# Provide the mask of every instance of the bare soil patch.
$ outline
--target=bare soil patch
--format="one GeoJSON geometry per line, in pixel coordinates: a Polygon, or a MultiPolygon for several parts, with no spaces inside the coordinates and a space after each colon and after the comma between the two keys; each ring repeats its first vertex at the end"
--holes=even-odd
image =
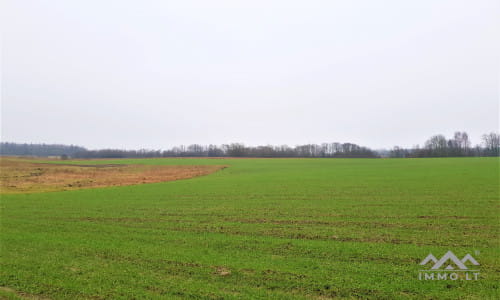
{"type": "Polygon", "coordinates": [[[231,270],[229,268],[221,266],[217,266],[216,268],[215,266],[215,272],[213,274],[221,276],[227,276],[231,274],[231,270]]]}
{"type": "Polygon", "coordinates": [[[0,192],[4,194],[9,193],[25,193],[55,191],[114,186],[119,186],[169,181],[192,178],[209,174],[226,167],[219,165],[181,165],[177,166],[171,165],[160,166],[156,165],[129,165],[117,164],[95,165],[60,164],[36,163],[28,160],[9,158],[0,158],[0,192]]]}
{"type": "MultiPolygon", "coordinates": [[[[50,298],[43,297],[38,295],[31,294],[23,292],[17,291],[11,288],[7,287],[0,286],[0,291],[2,291],[11,297],[7,298],[4,299],[21,299],[40,300],[50,300],[50,298]]],[[[2,295],[0,295],[0,298],[2,298],[2,295]]]]}

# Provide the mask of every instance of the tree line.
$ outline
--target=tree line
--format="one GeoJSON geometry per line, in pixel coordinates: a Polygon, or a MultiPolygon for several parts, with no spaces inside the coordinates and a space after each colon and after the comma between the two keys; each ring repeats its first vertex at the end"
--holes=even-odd
{"type": "Polygon", "coordinates": [[[0,155],[25,156],[39,156],[43,157],[67,155],[72,157],[79,153],[87,151],[84,147],[72,145],[52,144],[14,143],[4,142],[0,142],[0,155]]]}
{"type": "Polygon", "coordinates": [[[129,158],[152,157],[332,157],[371,158],[378,157],[377,153],[367,148],[350,143],[325,143],[320,145],[314,144],[301,145],[292,147],[286,145],[278,146],[249,146],[239,143],[231,143],[233,144],[215,145],[206,145],[194,144],[187,146],[178,146],[164,151],[158,150],[122,150],[114,149],[92,150],[76,153],[73,157],[80,158],[129,158]]]}
{"type": "Polygon", "coordinates": [[[300,145],[292,147],[285,145],[247,146],[241,143],[237,143],[218,145],[206,145],[194,144],[186,146],[179,146],[164,150],[149,150],[145,149],[137,150],[107,149],[89,150],[81,146],[53,144],[21,144],[4,142],[0,143],[0,155],[25,156],[59,156],[63,158],[143,158],[166,157],[297,157],[350,158],[373,158],[382,157],[401,158],[424,157],[449,157],[472,156],[500,156],[500,135],[493,132],[482,136],[482,144],[472,147],[467,132],[456,132],[452,138],[448,139],[443,135],[435,135],[429,138],[421,148],[418,144],[411,148],[403,148],[397,146],[390,150],[375,150],[352,143],[329,143],[300,145]]]}
{"type": "Polygon", "coordinates": [[[476,156],[500,156],[500,134],[493,132],[482,135],[482,143],[473,147],[471,146],[471,142],[467,133],[465,132],[456,132],[452,138],[448,139],[443,135],[434,135],[427,140],[422,148],[418,144],[412,148],[403,148],[396,146],[389,153],[389,157],[397,158],[440,157],[453,157],[476,156]]]}

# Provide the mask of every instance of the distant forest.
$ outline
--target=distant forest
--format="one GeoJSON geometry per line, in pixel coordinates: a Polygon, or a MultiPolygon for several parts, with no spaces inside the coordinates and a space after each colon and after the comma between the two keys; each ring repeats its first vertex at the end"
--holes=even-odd
{"type": "Polygon", "coordinates": [[[246,146],[240,143],[236,143],[220,145],[204,145],[194,144],[187,146],[180,146],[165,150],[130,150],[112,149],[90,150],[80,146],[53,144],[26,144],[4,142],[0,142],[0,155],[21,156],[38,156],[42,157],[57,156],[63,159],[72,158],[142,158],[165,157],[301,157],[346,158],[376,158],[380,157],[403,158],[432,157],[494,156],[500,156],[500,135],[493,132],[482,136],[482,144],[472,147],[467,132],[456,132],[452,138],[448,139],[443,135],[435,135],[428,139],[422,147],[418,145],[411,148],[402,148],[397,146],[390,150],[374,150],[351,143],[330,143],[299,145],[292,147],[286,145],[276,146],[271,145],[263,146],[246,146]]]}
{"type": "Polygon", "coordinates": [[[1,142],[0,145],[0,155],[23,156],[38,156],[43,157],[56,156],[60,156],[65,155],[69,157],[76,157],[76,153],[82,153],[87,151],[87,149],[83,147],[71,145],[51,144],[21,144],[17,143],[1,142]]]}

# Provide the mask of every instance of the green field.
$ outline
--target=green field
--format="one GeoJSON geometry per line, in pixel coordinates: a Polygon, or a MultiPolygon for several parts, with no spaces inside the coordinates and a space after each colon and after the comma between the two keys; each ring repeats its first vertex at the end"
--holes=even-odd
{"type": "Polygon", "coordinates": [[[205,164],[230,165],[225,169],[206,176],[171,182],[59,192],[3,195],[1,199],[1,252],[0,295],[11,298],[33,296],[56,299],[290,299],[362,298],[385,299],[494,299],[499,297],[500,268],[499,225],[499,158],[437,158],[430,159],[155,159],[85,161],[81,163],[200,165],[205,164]],[[469,253],[481,264],[479,280],[418,281],[419,262],[432,252],[439,260],[450,249],[460,258],[469,253]]]}

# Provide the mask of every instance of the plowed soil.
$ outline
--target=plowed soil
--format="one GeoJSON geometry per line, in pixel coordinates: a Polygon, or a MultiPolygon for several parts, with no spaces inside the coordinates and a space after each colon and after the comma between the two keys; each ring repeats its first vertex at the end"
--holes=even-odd
{"type": "Polygon", "coordinates": [[[97,165],[57,164],[38,163],[16,158],[0,158],[0,193],[22,193],[41,192],[113,186],[118,186],[169,181],[185,179],[209,174],[226,167],[213,165],[165,165],[161,166],[143,165],[123,165],[119,164],[97,165]]]}

